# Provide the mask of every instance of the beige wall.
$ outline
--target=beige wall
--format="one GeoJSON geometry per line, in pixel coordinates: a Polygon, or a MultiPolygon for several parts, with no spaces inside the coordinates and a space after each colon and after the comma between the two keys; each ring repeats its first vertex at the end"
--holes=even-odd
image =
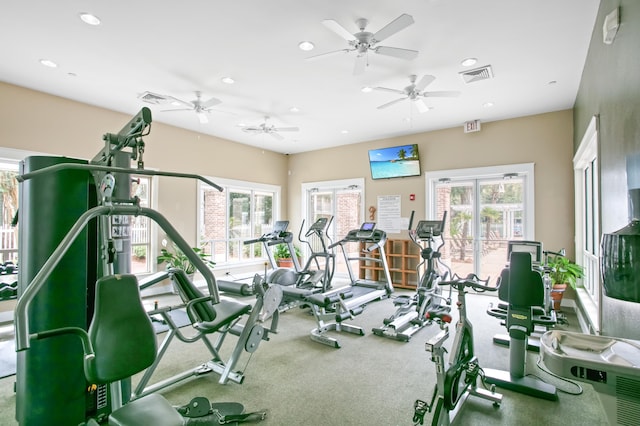
{"type": "Polygon", "coordinates": [[[566,110],[557,112],[482,124],[481,132],[465,134],[462,127],[424,133],[292,155],[289,162],[289,199],[288,212],[293,224],[300,223],[300,210],[301,202],[300,185],[306,182],[365,177],[366,206],[375,205],[379,195],[400,195],[402,199],[402,216],[407,217],[413,209],[417,218],[425,218],[425,176],[375,181],[371,179],[367,155],[369,149],[418,143],[423,172],[430,171],[524,163],[535,163],[536,236],[548,249],[559,249],[565,247],[569,253],[573,252],[573,226],[574,220],[572,155],[573,149],[572,110],[566,110]],[[416,193],[416,201],[408,201],[411,193],[416,193]]]}
{"type": "MultiPolygon", "coordinates": [[[[103,146],[102,137],[104,133],[117,133],[138,110],[126,115],[3,83],[0,83],[0,147],[87,159],[93,158],[103,146]]],[[[146,149],[144,157],[146,168],[229,178],[283,186],[282,209],[287,205],[287,156],[157,123],[151,126],[151,134],[145,137],[146,149]]],[[[187,179],[159,178],[158,210],[167,217],[188,241],[196,244],[196,208],[197,186],[194,180],[187,179]]]]}
{"type": "MultiPolygon", "coordinates": [[[[464,134],[461,127],[316,151],[288,156],[161,124],[153,124],[150,136],[146,137],[145,166],[151,168],[279,185],[283,190],[282,215],[292,221],[291,229],[300,227],[300,184],[307,182],[365,177],[366,206],[375,205],[378,195],[400,195],[402,199],[402,215],[407,216],[414,209],[418,218],[425,216],[425,179],[421,177],[373,181],[370,176],[367,153],[368,149],[418,143],[424,171],[535,162],[536,237],[551,249],[566,247],[571,253],[573,249],[573,193],[572,152],[573,148],[572,111],[563,111],[483,124],[479,133],[464,134]],[[416,201],[408,201],[411,193],[416,193],[416,201]]],[[[119,131],[134,114],[123,114],[6,84],[0,83],[0,147],[20,149],[80,158],[92,158],[101,147],[103,133],[119,131]]],[[[190,242],[196,242],[196,182],[185,179],[160,178],[158,208],[190,242]]]]}

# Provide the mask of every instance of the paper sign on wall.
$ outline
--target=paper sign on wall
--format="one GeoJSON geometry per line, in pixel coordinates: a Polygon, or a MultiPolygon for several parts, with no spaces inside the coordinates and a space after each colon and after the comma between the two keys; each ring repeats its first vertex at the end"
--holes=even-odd
{"type": "Polygon", "coordinates": [[[377,209],[378,217],[377,228],[381,229],[387,233],[400,233],[401,229],[406,229],[406,224],[403,228],[403,221],[401,217],[401,195],[388,195],[386,196],[377,196],[377,202],[378,206],[377,209]]]}

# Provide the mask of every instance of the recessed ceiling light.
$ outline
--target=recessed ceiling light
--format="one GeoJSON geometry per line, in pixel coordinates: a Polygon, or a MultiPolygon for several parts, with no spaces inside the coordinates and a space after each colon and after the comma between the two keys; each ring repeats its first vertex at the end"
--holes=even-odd
{"type": "Polygon", "coordinates": [[[461,65],[467,67],[475,65],[477,63],[477,59],[475,58],[465,58],[461,63],[461,65]]]}
{"type": "Polygon", "coordinates": [[[486,102],[481,105],[485,108],[489,108],[494,106],[494,103],[492,102],[486,102]]]}
{"type": "Polygon", "coordinates": [[[45,66],[52,68],[57,68],[58,65],[54,62],[50,60],[46,59],[40,59],[40,63],[45,66]]]}
{"type": "Polygon", "coordinates": [[[220,80],[224,83],[227,84],[234,84],[235,82],[235,80],[233,78],[229,77],[224,77],[220,80]]]}
{"type": "Polygon", "coordinates": [[[341,134],[347,134],[350,132],[347,130],[341,130],[341,134]]]}
{"type": "Polygon", "coordinates": [[[295,106],[292,107],[288,110],[293,113],[296,113],[300,111],[299,108],[298,108],[295,106]]]}
{"type": "Polygon", "coordinates": [[[96,26],[101,24],[101,20],[96,16],[92,14],[88,13],[80,13],[79,16],[82,21],[89,25],[96,26]]]}
{"type": "Polygon", "coordinates": [[[372,92],[373,88],[368,86],[366,86],[361,89],[361,91],[364,93],[368,93],[372,92]]]}
{"type": "Polygon", "coordinates": [[[315,46],[314,45],[312,42],[308,41],[301,41],[298,46],[301,50],[305,51],[309,51],[313,50],[315,46]]]}

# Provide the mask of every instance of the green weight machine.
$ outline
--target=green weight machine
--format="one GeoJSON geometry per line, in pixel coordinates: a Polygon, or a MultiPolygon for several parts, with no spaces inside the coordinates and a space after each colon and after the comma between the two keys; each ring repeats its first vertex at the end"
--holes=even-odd
{"type": "MultiPolygon", "coordinates": [[[[130,273],[130,216],[140,215],[151,218],[177,244],[206,280],[212,306],[221,302],[213,273],[167,220],[157,211],[140,206],[136,197],[131,197],[131,174],[164,176],[198,179],[221,191],[222,188],[198,175],[144,170],[144,136],[150,132],[151,110],[144,108],[119,133],[103,135],[104,147],[91,161],[65,157],[30,156],[20,164],[18,301],[15,312],[17,373],[16,373],[16,419],[21,425],[80,425],[106,422],[111,414],[131,406],[125,417],[132,415],[133,422],[116,424],[147,424],[144,419],[136,420],[137,414],[156,406],[159,395],[149,395],[147,405],[140,410],[135,407],[145,404],[143,399],[137,399],[128,405],[131,393],[130,378],[120,378],[114,382],[95,385],[90,380],[95,359],[102,359],[103,340],[94,330],[102,330],[103,324],[94,324],[94,301],[96,298],[96,282],[121,283],[126,281],[129,288],[134,277],[130,273]],[[133,277],[132,279],[120,280],[120,276],[133,277]]],[[[119,327],[106,327],[107,333],[113,332],[115,337],[119,327]]],[[[125,293],[139,298],[139,289],[125,293]]],[[[119,310],[107,308],[108,317],[119,310]]],[[[126,297],[113,292],[116,297],[126,297]]]]}

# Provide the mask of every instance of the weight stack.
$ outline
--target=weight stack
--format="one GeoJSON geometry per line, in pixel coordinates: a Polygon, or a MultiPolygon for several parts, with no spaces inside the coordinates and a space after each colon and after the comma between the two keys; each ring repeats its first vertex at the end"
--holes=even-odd
{"type": "MultiPolygon", "coordinates": [[[[83,370],[83,353],[81,343],[77,336],[65,335],[41,340],[33,340],[29,349],[18,352],[16,380],[16,418],[20,425],[77,425],[85,421],[87,400],[86,382],[83,370]]],[[[90,172],[83,170],[64,169],[59,171],[44,174],[20,183],[19,210],[19,263],[18,298],[22,294],[79,217],[96,204],[95,188],[90,172]]],[[[78,327],[86,329],[92,310],[92,302],[88,304],[88,288],[91,294],[96,278],[96,224],[94,219],[74,242],[31,303],[28,314],[30,333],[65,327],[78,327]]],[[[66,163],[88,163],[83,160],[61,157],[32,156],[20,163],[21,175],[50,166],[66,163]]]]}

